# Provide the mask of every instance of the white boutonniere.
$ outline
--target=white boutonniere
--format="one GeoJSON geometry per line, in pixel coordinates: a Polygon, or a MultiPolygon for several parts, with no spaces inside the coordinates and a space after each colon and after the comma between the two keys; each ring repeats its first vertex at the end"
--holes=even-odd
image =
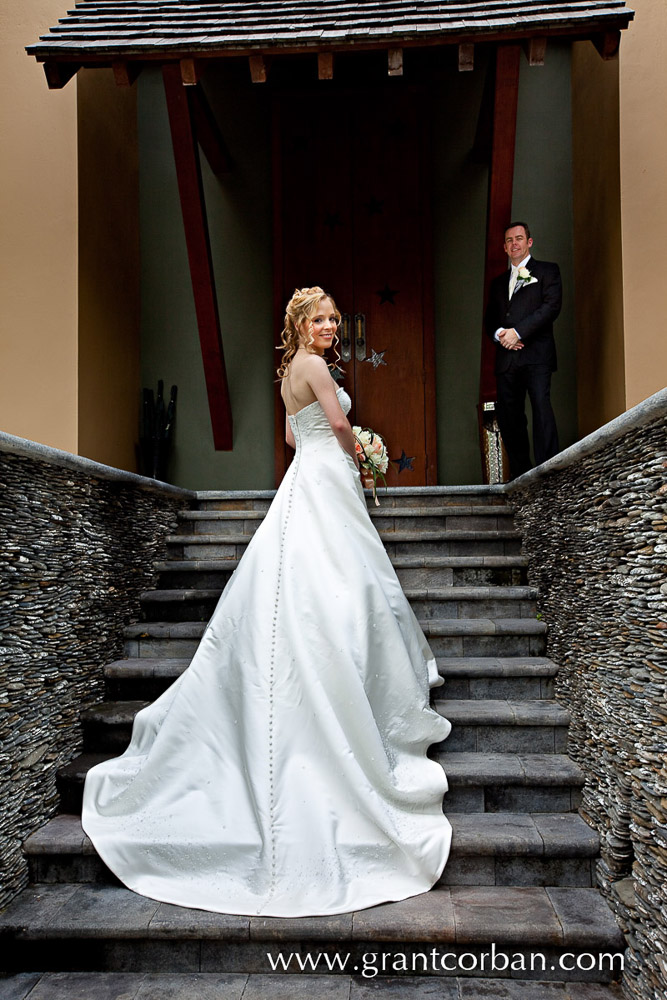
{"type": "Polygon", "coordinates": [[[515,287],[515,291],[527,285],[537,283],[538,279],[532,275],[527,267],[523,266],[518,269],[517,276],[517,281],[515,287]]]}

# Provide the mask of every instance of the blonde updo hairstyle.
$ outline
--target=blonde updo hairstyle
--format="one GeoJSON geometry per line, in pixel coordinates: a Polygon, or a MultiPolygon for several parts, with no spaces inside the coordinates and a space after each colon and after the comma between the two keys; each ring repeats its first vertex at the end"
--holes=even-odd
{"type": "MultiPolygon", "coordinates": [[[[325,298],[331,301],[336,319],[340,321],[341,315],[332,296],[319,286],[312,286],[295,290],[286,308],[286,312],[284,321],[285,325],[281,335],[281,346],[276,349],[283,349],[283,355],[277,373],[280,379],[286,377],[289,364],[302,344],[302,336],[300,332],[302,325],[307,323],[308,338],[303,346],[311,353],[316,353],[310,349],[313,342],[312,329],[312,319],[316,312],[320,302],[325,298]]],[[[336,359],[335,363],[330,362],[329,366],[337,369],[340,358],[337,349],[339,338],[335,332],[333,342],[336,359]]]]}

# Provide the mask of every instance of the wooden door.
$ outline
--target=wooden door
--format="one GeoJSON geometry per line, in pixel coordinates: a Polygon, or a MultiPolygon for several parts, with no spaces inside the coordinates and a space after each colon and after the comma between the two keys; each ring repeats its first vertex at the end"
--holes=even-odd
{"type": "MultiPolygon", "coordinates": [[[[284,95],[277,104],[275,119],[276,199],[276,321],[280,329],[285,304],[295,288],[319,284],[332,294],[341,312],[350,316],[351,342],[342,382],[352,398],[351,422],[377,430],[387,442],[390,457],[397,465],[387,473],[387,485],[424,485],[437,482],[435,443],[435,380],[431,293],[432,272],[427,225],[430,221],[424,179],[423,127],[420,94],[399,86],[375,91],[284,95]],[[365,331],[365,344],[356,342],[365,331]]],[[[283,440],[284,417],[277,397],[277,478],[281,477],[288,459],[283,440]]]]}

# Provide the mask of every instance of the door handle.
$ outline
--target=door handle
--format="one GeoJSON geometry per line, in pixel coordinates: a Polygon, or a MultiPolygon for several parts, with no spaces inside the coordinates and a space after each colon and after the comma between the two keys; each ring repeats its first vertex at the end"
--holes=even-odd
{"type": "Polygon", "coordinates": [[[352,356],[351,345],[351,318],[349,314],[345,313],[341,315],[341,362],[349,362],[352,356]]]}
{"type": "Polygon", "coordinates": [[[355,356],[356,360],[361,361],[365,360],[366,356],[366,316],[362,313],[357,313],[354,318],[355,328],[355,356]]]}

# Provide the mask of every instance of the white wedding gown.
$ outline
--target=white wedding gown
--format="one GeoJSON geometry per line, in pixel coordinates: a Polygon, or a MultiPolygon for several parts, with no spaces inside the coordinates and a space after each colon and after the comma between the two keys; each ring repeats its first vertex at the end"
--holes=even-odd
{"type": "MultiPolygon", "coordinates": [[[[408,897],[428,890],[439,877],[450,852],[451,826],[441,810],[447,785],[441,765],[425,756],[429,745],[447,738],[451,724],[429,707],[429,688],[439,682],[435,661],[368,514],[355,463],[339,445],[317,400],[290,418],[297,452],[272,504],[220,598],[189,668],[153,703],[136,714],[130,746],[120,757],[98,764],[87,773],[81,823],[102,859],[127,887],[156,900],[224,913],[287,916],[335,914],[408,897]]],[[[347,414],[350,397],[339,387],[337,396],[347,414]]]]}

